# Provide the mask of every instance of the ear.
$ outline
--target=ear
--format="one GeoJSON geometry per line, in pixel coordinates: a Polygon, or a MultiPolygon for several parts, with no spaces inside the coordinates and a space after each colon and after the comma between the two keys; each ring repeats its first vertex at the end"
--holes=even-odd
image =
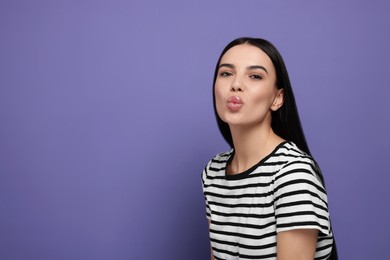
{"type": "Polygon", "coordinates": [[[284,101],[284,89],[282,88],[283,89],[278,89],[275,97],[273,102],[271,106],[271,110],[274,111],[276,111],[283,105],[284,101]]]}

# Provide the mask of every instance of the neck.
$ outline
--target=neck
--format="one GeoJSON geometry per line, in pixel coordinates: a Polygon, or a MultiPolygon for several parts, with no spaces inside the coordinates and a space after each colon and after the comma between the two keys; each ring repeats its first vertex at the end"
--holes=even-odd
{"type": "Polygon", "coordinates": [[[234,157],[231,163],[228,167],[228,174],[236,174],[247,170],[272,152],[283,140],[283,139],[276,135],[273,131],[270,125],[266,126],[261,125],[259,126],[250,127],[236,126],[230,126],[230,130],[232,135],[234,145],[235,153],[234,157]]]}

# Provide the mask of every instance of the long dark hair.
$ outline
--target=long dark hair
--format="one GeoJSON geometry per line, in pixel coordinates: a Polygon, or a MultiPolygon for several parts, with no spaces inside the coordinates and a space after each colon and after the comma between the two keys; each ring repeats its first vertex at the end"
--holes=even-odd
{"type": "MultiPolygon", "coordinates": [[[[289,77],[285,64],[281,55],[274,45],[268,41],[263,39],[257,38],[244,37],[233,40],[225,47],[220,56],[216,65],[213,82],[213,97],[214,111],[220,132],[228,144],[233,148],[234,146],[230,129],[228,124],[221,120],[217,112],[216,107],[214,88],[220,63],[222,57],[228,50],[237,45],[245,44],[249,44],[259,48],[266,53],[271,60],[275,68],[276,74],[276,85],[277,89],[283,89],[284,93],[284,101],[282,106],[277,110],[272,112],[272,117],[271,126],[274,132],[283,139],[294,142],[300,149],[309,155],[311,155],[301,124],[289,77]]],[[[335,239],[334,242],[330,259],[334,260],[338,259],[337,249],[335,239]]],[[[319,176],[324,185],[323,176],[317,164],[319,176]]]]}

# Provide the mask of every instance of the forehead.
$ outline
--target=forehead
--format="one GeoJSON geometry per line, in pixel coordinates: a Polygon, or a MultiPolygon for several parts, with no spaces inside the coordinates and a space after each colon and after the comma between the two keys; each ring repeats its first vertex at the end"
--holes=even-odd
{"type": "Polygon", "coordinates": [[[237,45],[231,48],[222,56],[220,64],[224,63],[228,63],[232,64],[236,66],[245,66],[260,65],[265,67],[269,71],[274,71],[274,67],[272,62],[268,55],[258,47],[248,44],[240,44],[242,45],[237,45]]]}

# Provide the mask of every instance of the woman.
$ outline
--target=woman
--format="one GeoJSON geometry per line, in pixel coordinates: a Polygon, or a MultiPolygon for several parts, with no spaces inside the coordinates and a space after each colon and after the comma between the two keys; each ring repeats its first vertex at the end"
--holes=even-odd
{"type": "Polygon", "coordinates": [[[219,128],[223,136],[232,149],[228,152],[217,154],[206,166],[202,175],[203,188],[206,201],[206,210],[209,223],[212,259],[289,259],[338,259],[328,213],[327,198],[323,178],[318,166],[310,154],[301,126],[287,71],[281,56],[275,47],[266,40],[251,38],[240,38],[233,41],[225,47],[217,63],[214,78],[214,108],[219,128]]]}

